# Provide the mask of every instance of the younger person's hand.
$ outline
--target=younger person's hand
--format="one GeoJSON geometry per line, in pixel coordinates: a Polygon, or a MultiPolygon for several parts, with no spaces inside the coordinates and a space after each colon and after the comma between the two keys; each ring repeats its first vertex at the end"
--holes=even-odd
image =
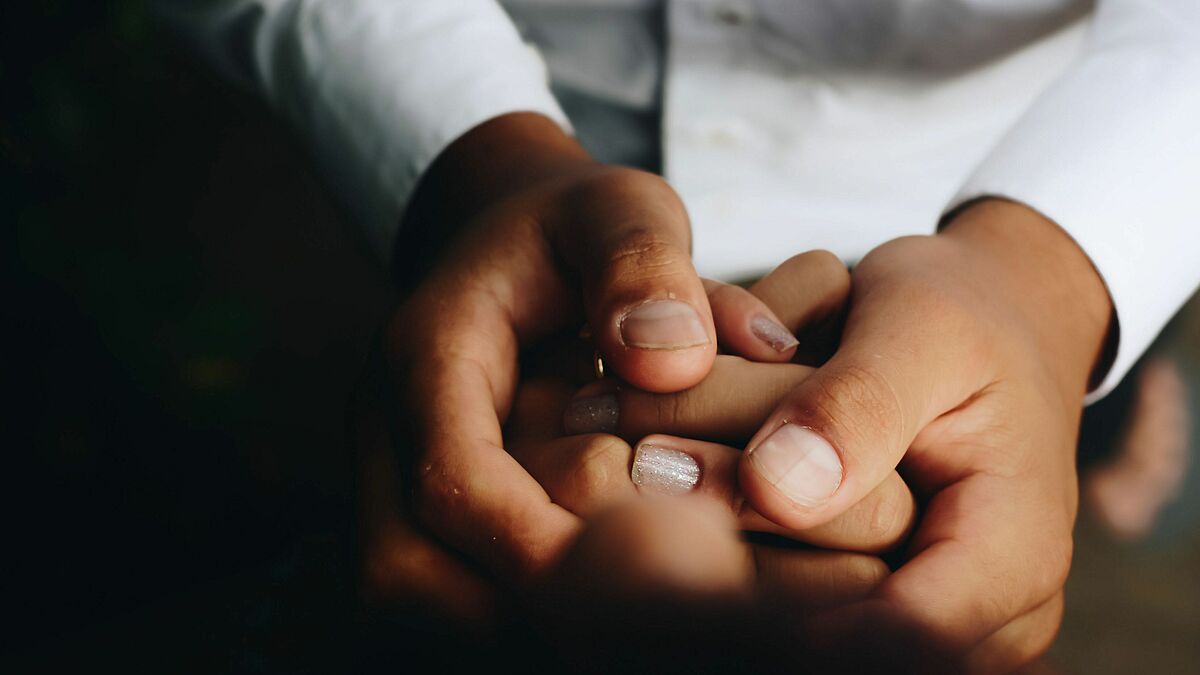
{"type": "MultiPolygon", "coordinates": [[[[775,404],[761,391],[737,388],[737,376],[716,383],[750,415],[767,413],[766,423],[753,435],[740,462],[739,479],[749,504],[772,521],[795,530],[819,526],[841,516],[899,470],[921,499],[924,507],[904,564],[877,590],[875,604],[861,608],[860,622],[889,616],[918,629],[969,668],[986,671],[1010,670],[1048,647],[1060,622],[1077,499],[1074,452],[1080,413],[1090,377],[1100,366],[1112,309],[1102,282],[1082,252],[1058,227],[1022,205],[986,200],[964,210],[938,236],[902,238],[879,247],[856,267],[846,327],[836,354],[775,404]]],[[[637,436],[656,411],[674,411],[667,429],[678,434],[710,433],[711,416],[687,402],[694,389],[677,396],[657,397],[629,390],[619,395],[620,432],[637,436]]],[[[786,296],[767,300],[780,317],[786,316],[786,296]]],[[[759,284],[777,285],[772,275],[759,284]]]]}

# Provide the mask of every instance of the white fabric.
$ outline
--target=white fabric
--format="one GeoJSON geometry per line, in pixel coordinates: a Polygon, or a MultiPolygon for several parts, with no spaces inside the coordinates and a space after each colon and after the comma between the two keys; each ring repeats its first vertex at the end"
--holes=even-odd
{"type": "Polygon", "coordinates": [[[311,142],[321,168],[349,208],[358,216],[374,246],[386,256],[392,250],[401,216],[421,174],[448,144],[478,124],[505,113],[524,111],[542,113],[569,129],[568,121],[548,89],[545,66],[536,49],[524,43],[501,7],[492,0],[197,0],[161,2],[163,13],[231,78],[262,94],[311,142]]]}
{"type": "Polygon", "coordinates": [[[1115,386],[1200,283],[1200,103],[1200,0],[1116,0],[1100,4],[1088,50],[1084,58],[1024,113],[962,187],[951,206],[980,196],[1000,195],[1026,203],[1061,225],[1085,249],[1107,285],[1121,326],[1117,356],[1102,386],[1088,396],[1091,403],[1115,386]]]}
{"type": "MultiPolygon", "coordinates": [[[[1099,0],[1096,11],[1084,0],[666,0],[666,53],[660,61],[651,31],[637,29],[660,3],[650,0],[509,0],[504,4],[526,38],[540,45],[556,85],[627,109],[653,109],[661,82],[664,174],[680,192],[694,221],[696,264],[703,274],[731,279],[761,274],[792,253],[822,246],[851,261],[893,236],[932,231],[941,216],[967,199],[994,194],[1027,203],[1061,224],[1091,257],[1112,294],[1122,332],[1116,363],[1094,398],[1111,389],[1200,281],[1200,203],[1191,193],[1200,182],[1200,0],[1099,0]]],[[[444,146],[479,122],[506,112],[533,110],[568,125],[547,89],[545,69],[495,2],[487,0],[208,0],[197,5],[175,4],[177,23],[234,76],[262,92],[311,140],[335,184],[360,214],[380,249],[389,252],[403,209],[420,174],[444,146]]]]}

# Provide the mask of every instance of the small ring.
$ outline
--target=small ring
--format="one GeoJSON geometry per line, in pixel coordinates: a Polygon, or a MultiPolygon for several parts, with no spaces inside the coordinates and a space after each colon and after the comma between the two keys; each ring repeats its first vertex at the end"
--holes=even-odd
{"type": "Polygon", "coordinates": [[[604,379],[605,375],[605,364],[601,354],[598,350],[594,352],[593,363],[593,367],[594,373],[597,379],[604,379]]]}

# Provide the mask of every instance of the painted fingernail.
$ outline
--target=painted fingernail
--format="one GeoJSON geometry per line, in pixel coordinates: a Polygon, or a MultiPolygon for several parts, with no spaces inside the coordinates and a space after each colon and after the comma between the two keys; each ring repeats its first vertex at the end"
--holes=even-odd
{"type": "Polygon", "coordinates": [[[757,315],[751,320],[750,327],[753,334],[777,352],[783,352],[798,345],[798,341],[788,329],[775,321],[763,315],[757,315]]]}
{"type": "Polygon", "coordinates": [[[577,398],[569,403],[564,413],[564,429],[568,435],[573,435],[589,433],[612,433],[616,431],[619,418],[619,407],[616,395],[611,393],[577,398]]]}
{"type": "Polygon", "coordinates": [[[784,424],[759,445],[749,452],[749,460],[754,469],[765,479],[796,504],[803,506],[818,506],[826,502],[837,491],[843,476],[843,468],[839,456],[829,442],[809,429],[793,424],[784,424]]]}
{"type": "Polygon", "coordinates": [[[623,342],[628,346],[645,349],[673,350],[703,345],[709,343],[709,337],[697,311],[691,306],[683,302],[671,300],[647,302],[635,308],[621,320],[620,329],[623,342]]]}
{"type": "Polygon", "coordinates": [[[640,488],[671,495],[682,495],[694,489],[700,479],[700,467],[692,456],[679,450],[651,444],[644,444],[637,447],[631,473],[632,482],[640,488]]]}

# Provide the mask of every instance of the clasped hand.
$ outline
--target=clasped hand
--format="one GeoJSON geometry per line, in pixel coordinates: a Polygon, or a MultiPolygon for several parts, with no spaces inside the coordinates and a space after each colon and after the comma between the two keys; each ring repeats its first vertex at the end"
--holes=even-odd
{"type": "MultiPolygon", "coordinates": [[[[1083,396],[1101,357],[1112,314],[1106,292],[1084,254],[1052,223],[1020,205],[989,199],[962,210],[935,236],[905,238],[882,245],[858,264],[851,279],[826,253],[795,257],[749,290],[700,282],[689,262],[687,216],[669,188],[654,176],[582,162],[565,164],[475,211],[448,254],[398,312],[381,348],[393,377],[382,382],[376,415],[362,417],[367,577],[378,598],[415,597],[449,615],[484,617],[498,588],[556,594],[555,607],[574,606],[578,623],[600,614],[586,609],[657,598],[661,607],[715,606],[724,615],[756,617],[728,629],[754,629],[764,654],[810,655],[812,665],[869,654],[925,667],[934,662],[975,671],[1007,671],[1046,649],[1060,621],[1076,500],[1073,448],[1083,396]],[[620,386],[603,383],[573,394],[567,382],[532,378],[530,351],[585,321],[620,386]],[[638,450],[684,467],[682,483],[694,482],[693,509],[645,498],[628,476],[638,450]],[[740,542],[740,528],[808,542],[808,549],[740,542]],[[815,370],[792,362],[796,350],[833,351],[815,370]],[[835,348],[804,327],[837,325],[846,310],[835,348]],[[398,476],[405,476],[418,529],[405,519],[398,476]],[[890,568],[875,556],[899,546],[890,568]]],[[[675,481],[642,481],[644,488],[680,485],[675,481]]]]}

